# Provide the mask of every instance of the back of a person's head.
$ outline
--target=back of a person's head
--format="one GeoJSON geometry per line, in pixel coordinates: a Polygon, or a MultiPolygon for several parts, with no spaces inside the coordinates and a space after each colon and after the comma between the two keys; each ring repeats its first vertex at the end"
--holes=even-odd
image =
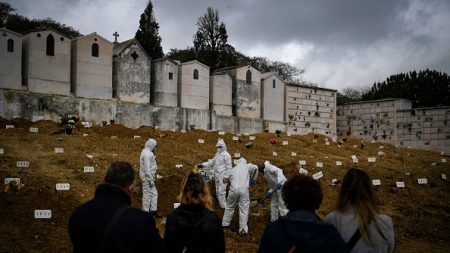
{"type": "Polygon", "coordinates": [[[359,168],[355,167],[348,170],[343,179],[339,195],[337,208],[342,211],[346,210],[350,205],[357,209],[361,206],[369,205],[376,208],[376,204],[375,197],[372,190],[370,177],[365,171],[359,168]]]}
{"type": "Polygon", "coordinates": [[[282,191],[283,198],[289,210],[296,210],[300,209],[313,211],[319,208],[322,202],[323,196],[321,187],[319,182],[311,177],[306,175],[300,174],[301,175],[296,175],[288,179],[283,188],[282,191]]]}
{"type": "Polygon", "coordinates": [[[180,189],[180,193],[178,197],[179,201],[184,204],[200,204],[204,205],[208,209],[212,210],[212,198],[210,194],[208,185],[198,171],[194,170],[189,171],[186,176],[183,180],[180,189]]]}
{"type": "Polygon", "coordinates": [[[134,175],[135,173],[131,165],[127,162],[121,161],[117,161],[119,162],[113,162],[108,169],[106,175],[104,179],[104,182],[110,184],[118,186],[122,188],[124,188],[130,185],[134,182],[134,175]]]}

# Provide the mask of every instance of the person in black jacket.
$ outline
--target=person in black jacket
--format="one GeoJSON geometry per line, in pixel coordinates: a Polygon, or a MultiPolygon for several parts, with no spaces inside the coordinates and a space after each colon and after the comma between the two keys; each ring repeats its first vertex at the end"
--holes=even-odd
{"type": "Polygon", "coordinates": [[[69,222],[69,233],[73,246],[73,253],[83,252],[164,252],[164,243],[155,225],[154,219],[152,215],[139,209],[130,207],[132,194],[134,185],[134,171],[131,165],[126,162],[114,162],[110,166],[104,179],[104,182],[97,187],[94,198],[76,209],[72,215],[69,222]]]}
{"type": "Polygon", "coordinates": [[[289,210],[288,214],[282,217],[278,220],[269,224],[265,230],[260,243],[258,253],[275,252],[319,252],[323,253],[332,252],[349,252],[346,245],[337,231],[332,225],[324,223],[315,212],[319,207],[322,202],[323,194],[319,183],[309,176],[303,175],[296,175],[288,180],[282,189],[283,198],[289,210]]]}
{"type": "Polygon", "coordinates": [[[168,216],[166,221],[164,238],[167,252],[199,252],[206,253],[211,252],[218,253],[225,252],[225,247],[224,234],[221,223],[221,219],[212,210],[212,198],[209,191],[209,187],[197,170],[195,169],[187,174],[181,185],[181,192],[178,197],[181,205],[168,216]]]}

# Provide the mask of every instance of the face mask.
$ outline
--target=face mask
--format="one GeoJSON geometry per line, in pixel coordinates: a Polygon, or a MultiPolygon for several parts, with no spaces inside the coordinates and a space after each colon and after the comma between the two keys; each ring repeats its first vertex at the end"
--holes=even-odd
{"type": "Polygon", "coordinates": [[[217,147],[217,152],[221,152],[222,150],[222,148],[221,147],[217,147]]]}

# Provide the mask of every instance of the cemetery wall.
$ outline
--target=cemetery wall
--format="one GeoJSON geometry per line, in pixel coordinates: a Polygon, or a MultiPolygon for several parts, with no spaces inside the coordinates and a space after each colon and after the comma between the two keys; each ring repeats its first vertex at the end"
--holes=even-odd
{"type": "Polygon", "coordinates": [[[21,74],[22,62],[22,35],[8,30],[4,28],[0,28],[0,32],[3,36],[0,36],[0,88],[20,90],[22,89],[22,78],[21,74]],[[9,42],[12,47],[12,48],[7,47],[9,42]],[[8,49],[13,49],[11,50],[8,51],[8,49]]]}

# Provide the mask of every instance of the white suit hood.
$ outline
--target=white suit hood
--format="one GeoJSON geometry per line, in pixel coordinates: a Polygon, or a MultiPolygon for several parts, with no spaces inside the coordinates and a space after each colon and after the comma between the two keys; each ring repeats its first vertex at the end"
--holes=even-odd
{"type": "Polygon", "coordinates": [[[222,147],[222,151],[220,152],[226,151],[227,149],[226,145],[223,139],[219,139],[217,143],[216,142],[216,147],[222,147]]]}
{"type": "Polygon", "coordinates": [[[149,148],[150,152],[151,151],[155,148],[157,144],[156,140],[152,139],[148,139],[145,144],[146,149],[147,148],[149,148]]]}
{"type": "Polygon", "coordinates": [[[282,169],[278,168],[278,167],[271,164],[270,163],[269,161],[265,161],[264,166],[265,164],[264,173],[264,174],[268,183],[270,186],[272,191],[276,189],[276,185],[280,183],[280,184],[284,184],[286,182],[286,178],[283,173],[282,169]]]}
{"type": "Polygon", "coordinates": [[[244,158],[240,158],[237,163],[235,167],[231,169],[230,176],[229,178],[231,183],[230,190],[231,191],[235,191],[243,193],[244,192],[248,192],[250,175],[246,160],[244,158]]]}

